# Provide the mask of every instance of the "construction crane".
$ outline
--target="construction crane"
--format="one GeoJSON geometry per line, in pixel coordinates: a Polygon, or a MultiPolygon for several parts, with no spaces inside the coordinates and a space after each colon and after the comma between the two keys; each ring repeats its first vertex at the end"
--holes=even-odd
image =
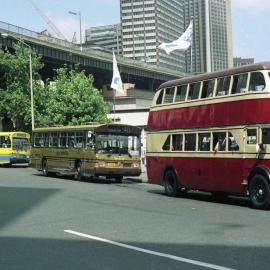
{"type": "Polygon", "coordinates": [[[58,38],[65,40],[67,40],[67,39],[55,25],[48,17],[44,14],[32,0],[28,0],[39,14],[44,20],[50,28],[54,31],[58,38]]]}

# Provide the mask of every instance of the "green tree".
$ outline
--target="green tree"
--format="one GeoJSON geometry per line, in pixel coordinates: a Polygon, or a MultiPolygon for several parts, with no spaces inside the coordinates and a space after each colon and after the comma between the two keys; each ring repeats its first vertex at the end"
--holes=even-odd
{"type": "MultiPolygon", "coordinates": [[[[4,118],[6,123],[8,123],[8,129],[21,130],[27,131],[31,130],[31,107],[30,86],[29,53],[29,49],[25,47],[22,43],[17,43],[14,47],[16,53],[12,53],[7,50],[0,49],[0,93],[1,97],[0,102],[0,115],[4,118]]],[[[39,108],[42,114],[42,105],[45,98],[46,100],[46,94],[38,82],[40,79],[39,72],[43,65],[41,61],[41,57],[34,51],[31,52],[32,60],[33,90],[34,94],[35,114],[37,122],[41,119],[39,108]]]]}
{"type": "Polygon", "coordinates": [[[105,123],[109,121],[107,117],[108,105],[104,100],[102,96],[98,90],[93,87],[93,75],[87,76],[84,71],[79,71],[77,67],[70,71],[66,66],[55,71],[58,73],[49,87],[49,96],[47,104],[47,116],[44,118],[47,123],[51,123],[59,125],[77,125],[89,122],[96,122],[105,123]]]}

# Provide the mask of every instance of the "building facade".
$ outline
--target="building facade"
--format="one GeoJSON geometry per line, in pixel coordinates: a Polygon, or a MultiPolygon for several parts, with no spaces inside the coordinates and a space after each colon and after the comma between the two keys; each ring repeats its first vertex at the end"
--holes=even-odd
{"type": "Polygon", "coordinates": [[[181,72],[185,72],[185,53],[181,51],[175,51],[168,55],[162,50],[158,49],[158,46],[163,42],[170,42],[177,39],[184,31],[184,2],[180,0],[121,0],[120,5],[122,36],[123,56],[129,58],[171,69],[176,69],[181,72]]]}
{"type": "Polygon", "coordinates": [[[185,24],[186,28],[193,17],[193,43],[192,48],[186,52],[186,72],[198,73],[215,71],[225,69],[233,66],[232,37],[231,12],[231,0],[184,0],[185,4],[184,6],[185,24]]]}
{"type": "Polygon", "coordinates": [[[88,47],[99,49],[106,49],[104,50],[110,51],[114,50],[117,54],[121,55],[122,53],[122,44],[121,29],[121,25],[119,24],[116,24],[112,25],[107,25],[103,26],[93,27],[90,28],[85,30],[85,46],[88,47]]]}
{"type": "Polygon", "coordinates": [[[254,58],[248,58],[234,57],[233,59],[234,67],[239,67],[244,65],[253,64],[254,64],[254,58]]]}

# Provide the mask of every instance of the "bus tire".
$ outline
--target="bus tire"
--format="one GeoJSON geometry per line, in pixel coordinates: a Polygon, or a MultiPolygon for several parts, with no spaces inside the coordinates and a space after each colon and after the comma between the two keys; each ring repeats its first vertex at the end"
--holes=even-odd
{"type": "Polygon", "coordinates": [[[165,172],[164,181],[164,186],[166,195],[172,197],[176,197],[179,193],[179,187],[176,174],[175,173],[173,170],[169,170],[165,172]]]}
{"type": "Polygon", "coordinates": [[[123,177],[124,176],[116,176],[115,178],[115,182],[118,183],[122,183],[123,177]]]}
{"type": "Polygon", "coordinates": [[[48,168],[48,164],[47,159],[43,159],[42,162],[42,172],[43,176],[49,176],[48,168]]]}
{"type": "Polygon", "coordinates": [[[74,179],[80,181],[81,181],[83,177],[82,176],[82,164],[79,160],[79,162],[77,162],[75,169],[74,179]]]}
{"type": "Polygon", "coordinates": [[[270,191],[269,184],[267,180],[263,175],[257,174],[251,178],[249,185],[249,195],[251,203],[254,208],[259,209],[265,210],[270,208],[270,191]]]}

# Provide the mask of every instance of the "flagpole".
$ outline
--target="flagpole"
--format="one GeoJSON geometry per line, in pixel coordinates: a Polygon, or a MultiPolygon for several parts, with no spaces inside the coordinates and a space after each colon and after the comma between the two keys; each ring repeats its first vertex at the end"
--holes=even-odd
{"type": "MultiPolygon", "coordinates": [[[[115,101],[116,89],[114,89],[113,94],[113,122],[115,122],[115,101]]],[[[113,51],[113,56],[114,54],[114,48],[112,49],[113,51]]]]}
{"type": "Polygon", "coordinates": [[[192,62],[193,58],[192,60],[193,54],[193,47],[194,33],[193,16],[190,17],[192,18],[190,18],[192,22],[193,27],[192,30],[192,37],[191,45],[190,47],[191,49],[190,56],[191,54],[190,59],[190,73],[194,72],[193,71],[192,62]]]}
{"type": "Polygon", "coordinates": [[[113,110],[114,114],[113,119],[115,123],[115,100],[116,90],[114,90],[113,99],[113,110]]]}

